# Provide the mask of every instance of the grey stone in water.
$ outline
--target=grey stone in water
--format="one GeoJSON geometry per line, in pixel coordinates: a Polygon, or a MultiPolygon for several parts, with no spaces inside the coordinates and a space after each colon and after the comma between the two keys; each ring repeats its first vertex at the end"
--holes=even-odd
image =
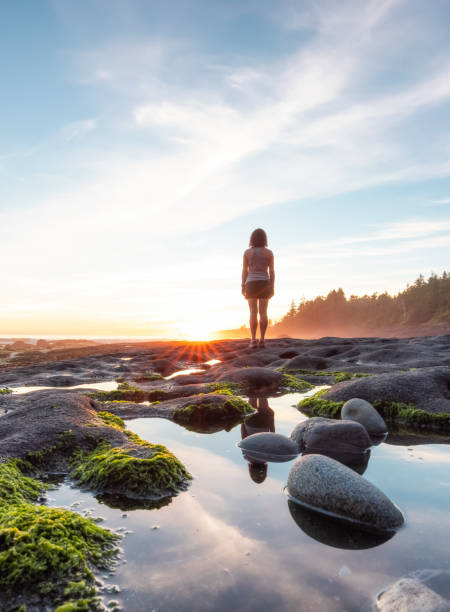
{"type": "Polygon", "coordinates": [[[290,437],[298,444],[300,450],[304,452],[313,447],[316,451],[325,450],[331,450],[336,453],[347,453],[351,452],[360,453],[371,447],[371,441],[365,427],[359,423],[353,420],[337,420],[320,417],[313,417],[298,424],[292,432],[290,437]]]}
{"type": "Polygon", "coordinates": [[[288,478],[287,489],[289,494],[299,502],[315,510],[357,523],[363,526],[377,530],[392,530],[402,525],[404,521],[401,511],[379,489],[354,471],[331,458],[317,454],[311,454],[298,459],[291,468],[288,478]]]}
{"type": "Polygon", "coordinates": [[[251,435],[241,440],[238,444],[245,456],[248,460],[257,462],[268,461],[279,462],[291,460],[297,456],[299,451],[296,443],[284,435],[270,432],[259,432],[251,435]]]}
{"type": "Polygon", "coordinates": [[[410,578],[402,578],[395,583],[379,596],[377,602],[377,609],[383,612],[450,612],[450,603],[435,592],[416,579],[410,578]]]}
{"type": "Polygon", "coordinates": [[[369,434],[376,435],[387,432],[387,427],[383,419],[374,407],[366,400],[359,398],[352,398],[343,405],[341,412],[341,419],[355,421],[363,425],[369,434]]]}

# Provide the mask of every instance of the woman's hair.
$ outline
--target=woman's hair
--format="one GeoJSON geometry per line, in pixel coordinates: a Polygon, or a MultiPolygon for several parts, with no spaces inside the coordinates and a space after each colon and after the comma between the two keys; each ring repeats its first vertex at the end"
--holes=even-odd
{"type": "Polygon", "coordinates": [[[259,228],[253,231],[250,237],[249,246],[252,247],[267,247],[268,242],[266,233],[263,229],[259,228]]]}

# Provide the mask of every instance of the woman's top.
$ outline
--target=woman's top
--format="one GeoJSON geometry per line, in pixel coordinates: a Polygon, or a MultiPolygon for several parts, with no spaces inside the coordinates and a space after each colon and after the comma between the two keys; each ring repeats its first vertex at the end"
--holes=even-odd
{"type": "Polygon", "coordinates": [[[270,280],[268,269],[270,261],[270,251],[264,247],[251,247],[246,251],[248,263],[248,271],[245,283],[264,280],[270,280]]]}

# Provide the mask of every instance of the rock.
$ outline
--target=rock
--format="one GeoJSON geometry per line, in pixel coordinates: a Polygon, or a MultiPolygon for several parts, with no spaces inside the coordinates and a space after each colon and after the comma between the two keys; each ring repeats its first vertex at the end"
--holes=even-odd
{"type": "Polygon", "coordinates": [[[238,420],[245,416],[254,412],[253,407],[247,402],[240,397],[215,393],[203,394],[185,398],[177,406],[173,413],[172,418],[177,422],[190,425],[194,424],[202,426],[238,420]]]}
{"type": "Polygon", "coordinates": [[[326,456],[315,454],[311,454],[298,459],[291,468],[288,479],[287,488],[289,494],[297,501],[317,511],[332,515],[367,528],[382,531],[395,529],[403,524],[404,520],[400,510],[379,489],[349,468],[326,456]]]}
{"type": "Polygon", "coordinates": [[[294,357],[287,362],[285,367],[289,370],[305,369],[312,370],[322,370],[327,368],[329,364],[324,358],[316,356],[304,355],[299,355],[294,357]]]}
{"type": "Polygon", "coordinates": [[[346,381],[333,386],[322,398],[338,402],[348,400],[352,398],[360,398],[372,403],[381,400],[385,402],[396,402],[415,405],[415,407],[431,413],[450,413],[450,367],[433,367],[399,373],[387,373],[346,381]]]}
{"type": "Polygon", "coordinates": [[[288,500],[288,505],[291,515],[295,522],[302,531],[315,540],[323,544],[337,548],[351,550],[359,550],[371,548],[380,545],[393,537],[394,532],[390,531],[373,533],[359,529],[353,525],[338,520],[309,509],[291,500],[288,500]]]}
{"type": "Polygon", "coordinates": [[[151,362],[151,366],[154,371],[163,375],[164,376],[168,376],[172,374],[178,370],[182,368],[177,368],[176,364],[169,359],[161,358],[162,359],[157,359],[151,362]]]}
{"type": "Polygon", "coordinates": [[[271,432],[262,432],[253,434],[241,440],[238,444],[247,460],[255,462],[264,462],[269,461],[278,462],[282,462],[291,460],[297,456],[299,451],[296,443],[284,435],[271,432]]]}
{"type": "Polygon", "coordinates": [[[322,417],[313,417],[298,424],[292,432],[290,438],[296,442],[301,452],[319,452],[322,450],[331,450],[336,453],[350,452],[360,453],[371,447],[371,441],[367,432],[363,425],[352,420],[343,420],[339,421],[322,417]]]}
{"type": "Polygon", "coordinates": [[[225,372],[219,377],[218,381],[234,382],[241,384],[249,390],[253,391],[272,390],[276,390],[281,383],[284,376],[279,372],[262,367],[249,367],[247,368],[241,368],[225,372]]]}
{"type": "Polygon", "coordinates": [[[430,589],[417,579],[409,578],[401,578],[379,596],[377,602],[377,609],[383,612],[450,612],[450,603],[434,591],[430,589]]]}
{"type": "Polygon", "coordinates": [[[357,422],[363,426],[370,435],[380,435],[387,432],[387,427],[383,419],[372,405],[364,399],[356,398],[352,398],[343,405],[341,412],[341,419],[344,419],[357,422]]]}
{"type": "Polygon", "coordinates": [[[361,475],[366,471],[371,454],[370,450],[361,452],[335,452],[332,450],[316,450],[312,448],[303,452],[303,455],[312,454],[320,454],[329,457],[350,468],[361,475]]]}

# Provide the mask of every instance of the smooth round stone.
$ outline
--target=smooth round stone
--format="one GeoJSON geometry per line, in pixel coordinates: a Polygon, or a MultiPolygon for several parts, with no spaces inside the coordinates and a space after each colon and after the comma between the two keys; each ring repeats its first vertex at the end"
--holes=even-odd
{"type": "Polygon", "coordinates": [[[402,525],[404,521],[402,514],[383,492],[354,471],[331,458],[317,454],[311,454],[298,459],[292,466],[288,476],[287,489],[288,493],[299,502],[304,504],[313,509],[328,514],[378,530],[392,530],[402,525]]]}
{"type": "Polygon", "coordinates": [[[292,432],[290,437],[298,444],[299,448],[302,452],[314,449],[318,452],[322,450],[331,450],[336,453],[347,453],[351,452],[360,453],[366,451],[371,445],[371,441],[367,432],[364,426],[357,422],[352,420],[338,420],[319,417],[313,417],[298,424],[292,432]]]}
{"type": "Polygon", "coordinates": [[[402,578],[395,583],[379,596],[377,602],[377,609],[383,612],[450,612],[450,603],[417,579],[409,578],[402,578]]]}
{"type": "Polygon", "coordinates": [[[281,434],[269,432],[259,432],[251,435],[241,440],[238,444],[247,459],[258,461],[270,461],[277,462],[288,461],[296,457],[299,453],[297,445],[294,441],[281,434]]]}
{"type": "Polygon", "coordinates": [[[341,412],[341,419],[355,421],[363,425],[370,435],[386,433],[387,427],[383,419],[374,407],[370,403],[363,399],[359,398],[352,398],[343,405],[341,412]]]}

